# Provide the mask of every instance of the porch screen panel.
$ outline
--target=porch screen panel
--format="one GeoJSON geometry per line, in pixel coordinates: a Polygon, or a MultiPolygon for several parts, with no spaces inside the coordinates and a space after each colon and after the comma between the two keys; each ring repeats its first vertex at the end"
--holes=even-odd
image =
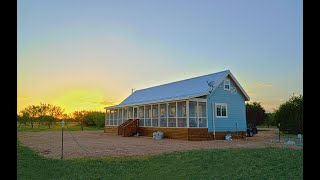
{"type": "Polygon", "coordinates": [[[151,105],[147,105],[149,106],[145,106],[145,126],[150,127],[151,125],[151,105]]]}
{"type": "Polygon", "coordinates": [[[114,110],[110,110],[110,125],[114,125],[113,117],[114,115],[114,110]]]}
{"type": "Polygon", "coordinates": [[[158,127],[159,118],[158,117],[158,105],[152,105],[152,127],[158,127]]]}
{"type": "Polygon", "coordinates": [[[128,119],[132,119],[133,117],[133,109],[134,108],[130,107],[128,109],[128,119]]]}
{"type": "Polygon", "coordinates": [[[189,127],[198,127],[197,122],[197,102],[195,101],[189,101],[189,127]]]}
{"type": "Polygon", "coordinates": [[[110,110],[106,110],[106,125],[110,125],[110,110]]]}
{"type": "Polygon", "coordinates": [[[179,102],[177,103],[178,109],[177,108],[178,116],[178,125],[176,126],[181,127],[187,127],[186,110],[186,101],[182,101],[184,102],[179,102]]]}
{"type": "Polygon", "coordinates": [[[137,113],[138,109],[139,108],[134,108],[133,117],[135,119],[139,118],[138,117],[138,111],[137,113]]]}
{"type": "Polygon", "coordinates": [[[172,103],[169,103],[169,104],[168,108],[169,112],[168,127],[176,127],[176,102],[172,103]]]}
{"type": "Polygon", "coordinates": [[[139,126],[145,126],[144,121],[144,106],[140,106],[138,109],[138,114],[139,122],[139,126]]]}
{"type": "Polygon", "coordinates": [[[160,127],[167,127],[167,105],[165,104],[160,104],[160,127]]]}
{"type": "Polygon", "coordinates": [[[127,115],[127,108],[124,108],[123,111],[123,122],[127,121],[128,120],[127,115]]]}
{"type": "Polygon", "coordinates": [[[123,123],[122,116],[122,109],[119,109],[119,118],[118,122],[119,120],[119,125],[123,123]]]}
{"type": "Polygon", "coordinates": [[[114,111],[114,120],[113,124],[116,125],[118,125],[118,111],[116,108],[114,111]]]}
{"type": "Polygon", "coordinates": [[[207,127],[207,113],[206,102],[198,102],[199,118],[198,116],[199,123],[199,127],[207,127]]]}

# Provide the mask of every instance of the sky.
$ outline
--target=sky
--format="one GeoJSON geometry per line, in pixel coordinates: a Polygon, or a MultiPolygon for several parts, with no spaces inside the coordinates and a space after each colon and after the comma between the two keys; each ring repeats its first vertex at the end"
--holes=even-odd
{"type": "Polygon", "coordinates": [[[303,21],[302,0],[199,0],[164,0],[160,1],[152,0],[53,0],[18,0],[17,11],[17,112],[30,105],[39,105],[46,102],[64,108],[66,113],[70,113],[80,110],[94,110],[103,111],[105,106],[117,105],[131,94],[132,88],[136,90],[212,73],[229,69],[250,97],[250,102],[259,102],[268,112],[276,109],[294,94],[303,94],[303,21]]]}

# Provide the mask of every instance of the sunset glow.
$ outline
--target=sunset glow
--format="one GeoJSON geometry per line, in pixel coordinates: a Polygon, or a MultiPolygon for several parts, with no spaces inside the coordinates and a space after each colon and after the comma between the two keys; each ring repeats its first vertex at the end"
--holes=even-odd
{"type": "Polygon", "coordinates": [[[176,0],[172,1],[115,1],[85,0],[73,1],[55,0],[57,1],[18,0],[17,59],[17,113],[29,105],[37,105],[41,103],[49,103],[64,108],[66,113],[81,110],[94,110],[103,111],[105,106],[116,105],[130,95],[132,88],[139,89],[212,73],[229,69],[247,92],[252,101],[259,101],[268,112],[277,108],[293,94],[302,94],[302,1],[283,0],[257,1],[253,0],[243,1],[214,1],[206,0],[201,2],[176,0]]]}

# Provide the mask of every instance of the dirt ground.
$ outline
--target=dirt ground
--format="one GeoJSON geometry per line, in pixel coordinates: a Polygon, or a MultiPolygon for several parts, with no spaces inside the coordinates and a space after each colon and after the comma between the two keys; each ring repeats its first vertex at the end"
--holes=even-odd
{"type": "MultiPolygon", "coordinates": [[[[153,140],[152,137],[146,137],[142,136],[138,137],[123,137],[116,135],[107,134],[102,131],[74,131],[70,133],[69,131],[64,131],[64,158],[89,157],[126,156],[131,156],[152,155],[166,152],[181,151],[197,149],[212,149],[235,148],[239,148],[254,147],[258,148],[269,147],[281,147],[302,149],[302,146],[290,145],[286,145],[283,143],[275,142],[278,136],[278,132],[276,128],[269,131],[260,131],[253,137],[249,137],[245,140],[241,139],[225,140],[197,141],[189,141],[169,139],[153,140]]],[[[61,158],[61,132],[17,132],[18,138],[25,145],[31,148],[40,154],[46,157],[57,158],[61,158]]]]}

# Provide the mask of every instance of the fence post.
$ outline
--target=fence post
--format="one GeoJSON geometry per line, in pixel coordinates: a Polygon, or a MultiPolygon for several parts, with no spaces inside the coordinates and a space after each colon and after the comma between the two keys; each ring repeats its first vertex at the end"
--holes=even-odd
{"type": "Polygon", "coordinates": [[[279,135],[279,144],[280,142],[280,123],[278,123],[279,135]]]}
{"type": "Polygon", "coordinates": [[[63,135],[64,125],[65,123],[63,119],[61,123],[62,125],[62,144],[61,155],[61,159],[63,159],[63,135]]]}

